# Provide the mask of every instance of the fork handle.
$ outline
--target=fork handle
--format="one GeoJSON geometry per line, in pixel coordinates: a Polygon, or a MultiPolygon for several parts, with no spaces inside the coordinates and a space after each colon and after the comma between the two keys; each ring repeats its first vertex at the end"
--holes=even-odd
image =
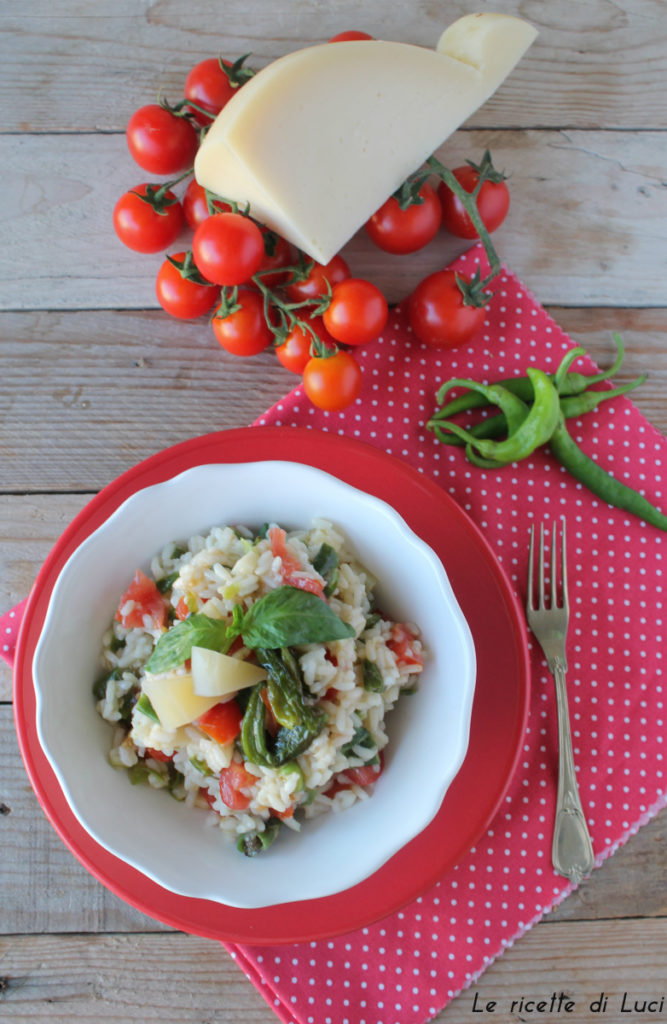
{"type": "Polygon", "coordinates": [[[555,659],[551,669],[555,680],[557,704],[559,754],[557,805],[552,850],[552,860],[555,870],[577,884],[592,870],[594,861],[592,845],[579,794],[573,755],[565,677],[567,667],[562,659],[555,659]]]}

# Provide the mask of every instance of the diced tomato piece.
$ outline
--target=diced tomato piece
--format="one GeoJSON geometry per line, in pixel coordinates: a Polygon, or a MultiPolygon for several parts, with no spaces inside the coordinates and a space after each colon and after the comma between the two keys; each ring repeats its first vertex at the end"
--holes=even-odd
{"type": "Polygon", "coordinates": [[[272,527],[268,532],[273,557],[281,557],[281,576],[285,584],[313,593],[317,596],[323,597],[324,591],[324,586],[321,581],[311,577],[304,577],[296,574],[302,569],[301,563],[288,549],[286,545],[286,532],[278,527],[272,527]]]}
{"type": "Polygon", "coordinates": [[[185,620],[190,613],[190,610],[186,599],[183,595],[179,600],[176,606],[175,611],[176,617],[180,620],[185,620]]]}
{"type": "Polygon", "coordinates": [[[268,532],[268,536],[270,541],[271,551],[274,557],[280,557],[282,564],[281,575],[289,574],[301,569],[301,564],[297,558],[287,549],[286,542],[286,532],[282,529],[278,527],[272,527],[268,532]]]}
{"type": "Polygon", "coordinates": [[[223,768],[220,772],[220,792],[223,803],[232,810],[243,810],[247,808],[252,800],[240,790],[251,787],[257,780],[255,776],[247,772],[241,763],[233,761],[227,768],[223,768]]]}
{"type": "Polygon", "coordinates": [[[196,720],[195,724],[212,739],[221,744],[227,744],[236,738],[240,734],[243,714],[236,700],[232,699],[215,705],[196,720]]]}
{"type": "Polygon", "coordinates": [[[378,764],[364,765],[348,769],[336,776],[331,786],[326,790],[325,795],[331,797],[344,790],[349,789],[353,785],[364,787],[374,784],[380,776],[382,772],[384,764],[382,752],[380,755],[380,760],[378,764]]]}
{"type": "Polygon", "coordinates": [[[125,628],[144,628],[144,619],[147,615],[155,628],[164,628],[167,622],[168,604],[154,582],[138,568],[131,583],[120,599],[115,617],[125,628]],[[131,602],[132,606],[125,611],[125,606],[131,602]]]}
{"type": "Polygon", "coordinates": [[[336,701],[340,691],[334,687],[329,687],[324,694],[324,699],[330,701],[336,701]]]}
{"type": "Polygon", "coordinates": [[[210,791],[204,787],[200,787],[199,791],[199,795],[208,803],[209,807],[214,808],[215,799],[214,795],[210,793],[210,791]]]}
{"type": "Polygon", "coordinates": [[[392,626],[390,638],[386,644],[393,653],[399,666],[410,666],[414,672],[422,671],[423,667],[423,656],[417,645],[418,638],[405,624],[396,623],[392,626]]]}
{"type": "Polygon", "coordinates": [[[290,805],[287,809],[283,811],[279,811],[270,807],[271,815],[280,819],[281,820],[285,820],[293,817],[295,809],[295,805],[290,805]]]}
{"type": "Polygon", "coordinates": [[[169,762],[173,760],[173,755],[169,755],[159,750],[152,748],[146,748],[145,755],[157,761],[162,762],[169,762]]]}
{"type": "Polygon", "coordinates": [[[324,585],[317,579],[310,577],[297,576],[292,574],[287,574],[282,576],[285,584],[295,587],[314,594],[319,597],[324,597],[324,585]]]}

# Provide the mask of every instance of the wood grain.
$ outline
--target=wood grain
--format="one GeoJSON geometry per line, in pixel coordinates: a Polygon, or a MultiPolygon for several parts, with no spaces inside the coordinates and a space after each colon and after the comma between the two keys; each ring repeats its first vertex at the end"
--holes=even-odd
{"type": "MultiPolygon", "coordinates": [[[[0,414],[4,422],[2,448],[4,455],[0,480],[1,492],[60,491],[96,491],[145,457],[172,444],[216,430],[248,425],[297,383],[296,377],[281,367],[271,352],[245,360],[224,353],[203,323],[181,324],[157,311],[84,311],[76,313],[4,313],[4,334],[0,342],[0,361],[5,369],[0,381],[0,414]]],[[[650,377],[632,398],[659,430],[667,431],[667,351],[663,340],[667,332],[667,310],[570,310],[559,308],[551,310],[555,319],[605,367],[613,360],[612,330],[620,330],[628,350],[621,380],[629,380],[648,369],[650,377]]],[[[15,543],[33,542],[17,521],[15,543]]]]}
{"type": "MultiPolygon", "coordinates": [[[[508,218],[493,238],[501,257],[545,305],[667,307],[667,188],[664,171],[664,137],[661,132],[562,131],[458,131],[437,154],[449,167],[480,158],[489,147],[498,167],[510,175],[512,206],[508,218]]],[[[7,170],[0,196],[0,224],[15,243],[0,250],[0,308],[9,310],[136,309],[157,308],[154,283],[163,256],[131,253],[114,235],[111,220],[115,199],[145,178],[130,160],[122,136],[83,133],[72,135],[0,135],[0,158],[7,170]],[[45,239],[58,240],[46,257],[45,239]]],[[[393,303],[406,296],[424,275],[442,267],[467,246],[442,232],[430,246],[410,256],[392,256],[377,250],[362,231],[342,250],[355,274],[374,280],[393,303]]],[[[186,231],[170,251],[189,247],[192,235],[186,231]]]]}
{"type": "MultiPolygon", "coordinates": [[[[486,5],[454,0],[446,5],[420,0],[407,4],[351,0],[268,3],[264,0],[227,0],[223,10],[215,0],[201,0],[184,15],[181,0],[96,0],[94,8],[83,0],[54,5],[46,0],[4,0],[0,41],[0,90],[10,93],[19,77],[23,85],[15,103],[3,104],[0,124],[5,132],[121,131],[136,107],[153,101],[160,91],[177,102],[189,68],[200,60],[221,54],[232,59],[251,52],[251,66],[259,68],[275,58],[309,43],[323,42],[344,28],[360,28],[375,36],[433,47],[444,28],[458,17],[486,5]]],[[[585,4],[546,4],[537,0],[495,0],[492,10],[524,17],[539,29],[538,40],[501,88],[471,120],[471,125],[489,127],[667,127],[667,116],[661,88],[667,68],[667,25],[661,0],[590,0],[585,4]]]]}
{"type": "MultiPolygon", "coordinates": [[[[273,1011],[247,981],[239,968],[216,943],[178,933],[145,935],[61,936],[16,936],[0,941],[3,986],[0,997],[3,1021],[49,1021],[53,1024],[71,1024],[72,1020],[104,1020],[106,1024],[126,1024],[130,1020],[156,1020],[168,1024],[276,1024],[273,1011]]],[[[664,996],[664,950],[667,946],[667,920],[647,922],[623,921],[572,924],[567,921],[533,929],[489,967],[483,976],[433,1019],[440,1024],[469,1024],[471,1019],[509,1021],[544,1020],[553,1018],[523,1012],[512,1001],[550,998],[562,992],[575,1003],[575,1014],[566,1016],[580,1024],[619,1019],[611,1016],[612,1006],[617,1013],[625,992],[628,1002],[664,996]],[[609,1013],[605,1017],[590,1010],[590,1005],[603,991],[609,1000],[609,1013]],[[495,1016],[473,1017],[488,1000],[496,1000],[495,1016]]]]}

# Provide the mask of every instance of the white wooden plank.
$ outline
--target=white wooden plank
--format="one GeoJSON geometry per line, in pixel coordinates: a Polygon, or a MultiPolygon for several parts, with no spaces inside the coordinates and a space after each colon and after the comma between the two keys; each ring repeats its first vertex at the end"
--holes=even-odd
{"type": "MultiPolygon", "coordinates": [[[[276,1024],[274,1013],[219,944],[173,932],[155,935],[58,936],[22,936],[0,941],[4,987],[0,994],[4,1021],[70,1023],[77,1019],[117,1024],[143,1020],[159,1020],[163,1024],[239,1024],[276,1024]]],[[[471,1018],[485,1021],[576,1020],[577,1024],[595,1024],[600,1020],[660,1020],[662,1015],[621,1017],[624,993],[627,1007],[664,995],[664,950],[667,945],[667,920],[540,925],[536,927],[487,969],[481,978],[432,1019],[439,1024],[470,1024],[471,1018]],[[561,992],[575,1004],[573,1010],[540,1015],[530,1001],[557,998],[561,992]],[[605,1016],[593,1008],[602,991],[608,1000],[605,1016]],[[489,1000],[495,1000],[495,1010],[483,1010],[489,1000]]]]}
{"type": "MultiPolygon", "coordinates": [[[[279,56],[312,42],[323,42],[344,28],[357,27],[379,37],[433,47],[445,25],[476,8],[463,0],[454,0],[446,5],[417,0],[407,4],[351,0],[295,2],[291,0],[227,0],[223,10],[217,0],[200,0],[196,5],[167,0],[157,4],[144,0],[72,0],[54,5],[45,0],[4,0],[0,41],[0,90],[9,94],[20,81],[20,103],[3,103],[0,125],[7,131],[122,130],[134,109],[163,91],[174,101],[180,98],[186,73],[197,61],[222,54],[232,59],[249,52],[257,69],[279,56]]],[[[471,121],[474,126],[666,127],[664,84],[667,71],[666,24],[661,0],[590,0],[585,4],[524,3],[520,0],[496,0],[492,9],[529,19],[541,32],[537,41],[506,83],[471,121]]]]}
{"type": "MultiPolygon", "coordinates": [[[[667,189],[664,184],[663,135],[655,132],[458,132],[438,154],[450,167],[480,156],[490,146],[499,167],[511,175],[512,208],[494,240],[502,257],[544,303],[568,305],[667,306],[667,189]]],[[[113,206],[122,192],[146,179],[134,166],[120,135],[0,136],[0,158],[6,171],[0,198],[0,226],[13,243],[0,251],[0,309],[157,308],[153,282],[163,256],[146,256],[130,252],[116,239],[111,222],[113,206]]],[[[463,247],[443,232],[423,251],[407,257],[390,256],[375,248],[362,231],[344,250],[354,273],[378,282],[392,302],[404,297],[422,277],[445,263],[463,247]]],[[[170,250],[189,247],[191,234],[186,233],[170,250]]]]}

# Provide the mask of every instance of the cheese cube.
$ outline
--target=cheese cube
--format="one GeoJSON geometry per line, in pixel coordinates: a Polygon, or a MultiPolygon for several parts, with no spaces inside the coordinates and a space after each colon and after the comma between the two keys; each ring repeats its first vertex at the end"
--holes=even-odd
{"type": "Polygon", "coordinates": [[[244,688],[252,686],[267,678],[267,672],[262,668],[249,662],[216,651],[194,646],[191,655],[191,667],[194,693],[202,697],[216,697],[220,700],[244,688]]]}

